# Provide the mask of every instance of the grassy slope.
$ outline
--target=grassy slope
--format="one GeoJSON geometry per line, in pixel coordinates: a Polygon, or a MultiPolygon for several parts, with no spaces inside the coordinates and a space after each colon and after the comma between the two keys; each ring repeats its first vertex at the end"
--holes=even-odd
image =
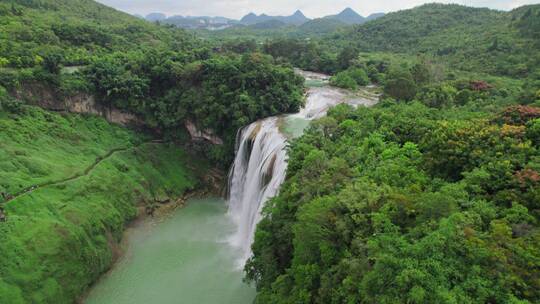
{"type": "MultiPolygon", "coordinates": [[[[119,240],[125,223],[137,215],[136,202],[152,201],[154,197],[175,197],[196,186],[197,181],[192,170],[204,170],[204,166],[176,147],[162,144],[148,143],[136,148],[116,153],[99,164],[86,176],[61,184],[40,188],[4,205],[8,220],[0,224],[0,303],[72,303],[80,293],[110,266],[113,257],[110,245],[119,240]]],[[[107,149],[123,146],[128,146],[146,139],[128,130],[108,124],[99,118],[48,113],[36,108],[28,108],[27,113],[20,115],[1,113],[0,118],[0,136],[2,143],[0,165],[1,181],[9,189],[16,189],[22,185],[44,180],[50,181],[67,177],[73,173],[82,171],[107,149]]]]}
{"type": "Polygon", "coordinates": [[[143,139],[120,127],[110,125],[102,119],[97,117],[69,116],[62,116],[48,112],[33,109],[25,113],[24,117],[8,117],[6,112],[0,119],[0,147],[4,153],[0,154],[0,192],[14,194],[24,188],[41,183],[58,180],[78,173],[95,161],[97,157],[105,155],[109,150],[116,148],[130,147],[143,139]]]}

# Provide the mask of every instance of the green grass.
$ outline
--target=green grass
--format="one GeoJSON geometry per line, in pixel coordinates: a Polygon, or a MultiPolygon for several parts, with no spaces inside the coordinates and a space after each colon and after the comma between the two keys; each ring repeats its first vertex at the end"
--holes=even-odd
{"type": "Polygon", "coordinates": [[[0,191],[9,194],[14,194],[27,187],[56,180],[74,175],[114,148],[122,148],[129,147],[145,139],[121,127],[111,125],[101,118],[90,116],[86,117],[81,115],[61,115],[40,110],[36,108],[26,108],[24,115],[0,115],[0,191]]]}
{"type": "Polygon", "coordinates": [[[113,257],[111,245],[120,240],[125,224],[137,215],[137,203],[165,197],[178,197],[187,190],[196,187],[198,182],[193,171],[205,172],[206,164],[192,157],[174,145],[155,143],[147,143],[134,147],[134,143],[140,143],[148,139],[129,130],[109,124],[100,118],[74,115],[63,116],[29,107],[24,114],[2,114],[0,120],[2,127],[0,131],[2,157],[0,175],[3,186],[10,190],[45,181],[52,182],[82,172],[109,149],[120,147],[133,147],[113,154],[102,161],[87,174],[67,182],[41,187],[4,204],[7,221],[0,224],[0,303],[71,303],[111,265],[113,257]]]}

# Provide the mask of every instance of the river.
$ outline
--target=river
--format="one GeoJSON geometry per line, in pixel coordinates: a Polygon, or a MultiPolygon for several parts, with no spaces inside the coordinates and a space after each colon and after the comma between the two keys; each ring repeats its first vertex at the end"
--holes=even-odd
{"type": "Polygon", "coordinates": [[[158,222],[149,218],[126,231],[127,243],[126,253],[107,275],[103,277],[91,291],[86,300],[85,304],[145,304],[152,303],[167,304],[171,303],[182,304],[207,304],[230,303],[245,304],[252,303],[256,289],[242,282],[243,273],[234,263],[239,253],[225,241],[236,230],[233,222],[226,216],[227,208],[224,200],[217,198],[191,199],[186,207],[177,210],[171,215],[158,222]]]}
{"type": "Polygon", "coordinates": [[[288,139],[300,136],[311,120],[324,116],[329,108],[340,103],[369,106],[376,103],[376,95],[352,95],[348,92],[328,86],[328,76],[297,70],[304,77],[309,88],[305,107],[299,113],[263,119],[243,128],[238,133],[236,158],[229,176],[229,201],[213,198],[188,201],[187,206],[159,221],[149,219],[130,228],[126,234],[126,253],[107,275],[103,277],[90,292],[85,301],[86,304],[145,304],[149,303],[170,304],[237,304],[252,303],[256,293],[254,287],[243,283],[242,266],[252,253],[250,249],[256,225],[260,219],[260,212],[266,201],[277,194],[285,178],[287,157],[285,150],[288,139]]]}

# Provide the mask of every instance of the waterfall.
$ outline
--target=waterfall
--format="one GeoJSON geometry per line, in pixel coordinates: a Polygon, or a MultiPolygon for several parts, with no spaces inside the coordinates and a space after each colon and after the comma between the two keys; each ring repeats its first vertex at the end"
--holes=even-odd
{"type": "MultiPolygon", "coordinates": [[[[306,105],[299,113],[280,117],[271,117],[253,123],[243,128],[237,133],[236,154],[234,163],[229,174],[229,209],[228,213],[237,226],[237,230],[230,239],[230,243],[242,251],[238,261],[241,267],[250,256],[256,227],[261,217],[261,211],[266,201],[278,194],[279,189],[285,178],[287,166],[286,144],[287,138],[280,130],[280,126],[285,127],[300,128],[300,133],[307,124],[307,121],[325,116],[329,108],[340,103],[347,103],[354,106],[363,105],[373,105],[377,100],[349,95],[348,91],[325,86],[310,88],[307,97],[306,105]]],[[[329,76],[299,71],[306,79],[317,79],[327,81],[329,76]]],[[[290,136],[297,136],[298,132],[291,132],[290,136]]]]}
{"type": "Polygon", "coordinates": [[[266,200],[276,195],[285,177],[286,169],[286,153],[285,149],[286,139],[284,135],[279,132],[278,118],[272,117],[254,123],[242,129],[238,134],[236,158],[230,172],[229,179],[229,214],[237,225],[237,232],[230,238],[233,246],[240,248],[242,253],[239,261],[243,264],[248,259],[251,253],[250,247],[253,241],[256,225],[260,219],[262,209],[266,200]]]}

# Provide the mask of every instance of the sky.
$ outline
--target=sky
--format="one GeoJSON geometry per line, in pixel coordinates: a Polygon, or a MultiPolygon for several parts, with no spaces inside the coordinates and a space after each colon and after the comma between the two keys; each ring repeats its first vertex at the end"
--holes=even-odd
{"type": "Polygon", "coordinates": [[[238,19],[251,12],[258,14],[265,13],[271,15],[290,15],[299,8],[307,17],[314,18],[335,14],[347,7],[351,7],[360,14],[366,16],[372,13],[382,12],[386,13],[403,9],[408,9],[426,3],[436,2],[449,3],[455,3],[477,7],[487,7],[502,10],[509,10],[527,4],[540,3],[540,0],[464,0],[442,1],[430,0],[426,1],[418,0],[385,0],[371,1],[349,0],[97,0],[97,1],[128,13],[145,15],[154,12],[161,12],[169,16],[173,15],[192,16],[221,16],[238,19]]]}

